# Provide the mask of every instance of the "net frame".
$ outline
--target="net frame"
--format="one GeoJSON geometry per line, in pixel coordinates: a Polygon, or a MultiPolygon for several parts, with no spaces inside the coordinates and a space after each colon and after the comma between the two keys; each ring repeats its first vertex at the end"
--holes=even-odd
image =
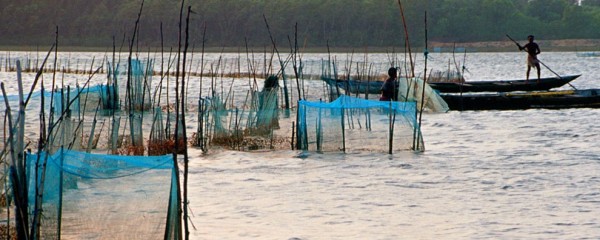
{"type": "Polygon", "coordinates": [[[127,156],[96,154],[61,149],[50,156],[46,152],[26,154],[29,198],[29,211],[31,217],[38,211],[42,212],[40,235],[43,239],[78,238],[127,239],[180,239],[181,222],[178,213],[178,205],[180,198],[177,189],[177,177],[172,154],[160,156],[127,156]],[[35,209],[36,197],[41,196],[41,209],[35,209]]]}
{"type": "Polygon", "coordinates": [[[371,151],[392,153],[398,151],[415,150],[420,151],[424,150],[423,140],[420,133],[420,128],[416,118],[417,108],[416,102],[375,101],[342,95],[338,99],[329,103],[300,100],[297,117],[297,129],[296,138],[297,148],[305,151],[328,152],[343,151],[371,151]]]}

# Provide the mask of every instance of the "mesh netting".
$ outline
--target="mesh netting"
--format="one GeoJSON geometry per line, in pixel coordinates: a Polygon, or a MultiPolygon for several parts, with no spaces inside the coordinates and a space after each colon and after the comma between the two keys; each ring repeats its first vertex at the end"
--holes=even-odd
{"type": "Polygon", "coordinates": [[[365,151],[390,152],[414,149],[419,150],[424,150],[421,134],[416,119],[416,102],[390,102],[366,100],[343,95],[331,103],[299,101],[297,136],[298,149],[321,152],[340,151],[365,151]]]}
{"type": "Polygon", "coordinates": [[[290,148],[290,140],[287,132],[290,128],[281,127],[286,121],[280,122],[280,111],[278,107],[279,96],[277,90],[267,90],[262,92],[254,91],[249,94],[249,104],[245,104],[243,108],[228,109],[220,96],[216,95],[211,98],[204,98],[199,100],[198,117],[198,133],[195,139],[195,145],[204,148],[210,145],[240,150],[275,149],[290,148]]]}
{"type": "MultiPolygon", "coordinates": [[[[40,105],[42,104],[42,95],[44,102],[44,108],[46,112],[50,112],[50,104],[52,103],[54,113],[56,117],[58,117],[68,110],[70,113],[77,113],[81,111],[91,112],[95,111],[97,107],[100,109],[111,109],[107,107],[112,106],[110,95],[116,91],[113,86],[109,86],[101,84],[92,86],[67,88],[57,89],[53,92],[46,90],[42,91],[40,90],[31,92],[31,95],[25,92],[24,99],[26,102],[28,96],[29,98],[27,109],[40,109],[40,105]]],[[[14,94],[12,95],[7,95],[6,98],[12,109],[18,109],[19,99],[19,94],[14,94]]],[[[0,105],[0,109],[5,109],[5,104],[0,105]]]]}
{"type": "MultiPolygon", "coordinates": [[[[330,99],[334,99],[342,93],[346,95],[363,96],[368,100],[371,93],[371,98],[380,94],[383,83],[383,81],[378,81],[378,76],[370,76],[370,70],[366,73],[365,69],[370,69],[372,67],[367,67],[366,63],[356,63],[357,68],[361,69],[363,74],[359,74],[355,76],[351,75],[346,68],[342,73],[338,73],[336,62],[323,61],[321,79],[327,83],[330,97],[330,99]]],[[[446,112],[450,110],[447,104],[436,91],[427,84],[425,84],[423,78],[413,77],[397,77],[398,97],[398,101],[410,102],[415,101],[418,105],[418,109],[431,112],[446,112]]],[[[376,69],[388,68],[380,64],[376,69]]],[[[387,78],[386,75],[383,79],[387,78]]]]}
{"type": "Polygon", "coordinates": [[[399,86],[398,92],[399,96],[398,97],[399,101],[415,101],[419,103],[419,109],[423,109],[427,111],[436,112],[446,112],[450,110],[446,102],[442,99],[440,95],[429,86],[429,84],[424,84],[424,80],[420,78],[399,78],[398,81],[399,86]],[[423,105],[421,108],[421,103],[423,105]]]}
{"type": "Polygon", "coordinates": [[[116,64],[116,69],[113,70],[114,72],[109,73],[109,77],[111,77],[118,87],[113,94],[117,97],[119,92],[125,90],[126,94],[126,108],[137,111],[144,110],[149,110],[151,106],[151,93],[153,65],[153,61],[149,60],[145,62],[137,59],[131,59],[130,76],[127,76],[128,72],[119,70],[120,65],[116,64]]]}
{"type": "Polygon", "coordinates": [[[172,155],[145,157],[106,155],[94,154],[65,150],[61,150],[50,156],[44,153],[27,155],[29,183],[29,202],[30,216],[34,215],[36,186],[43,190],[41,232],[41,239],[58,239],[58,237],[69,239],[175,239],[179,238],[177,211],[178,195],[172,155]],[[42,164],[47,157],[46,171],[42,182],[42,164]]]}
{"type": "MultiPolygon", "coordinates": [[[[112,87],[108,87],[104,85],[94,85],[96,86],[76,87],[72,88],[70,87],[59,89],[54,91],[40,90],[24,95],[24,102],[29,97],[27,109],[32,109],[34,112],[40,110],[43,103],[45,113],[49,113],[53,111],[52,119],[48,118],[54,122],[53,128],[49,135],[48,150],[51,152],[61,147],[65,147],[76,150],[90,149],[96,144],[90,144],[86,136],[90,136],[89,129],[93,129],[96,126],[91,126],[91,121],[84,122],[84,115],[87,113],[94,113],[96,109],[104,109],[103,102],[107,91],[111,91],[112,87]]],[[[9,105],[13,110],[18,109],[19,96],[16,94],[6,96],[9,105]]],[[[0,111],[5,112],[6,107],[5,104],[0,104],[0,111]]],[[[95,135],[92,132],[91,136],[95,135]]]]}

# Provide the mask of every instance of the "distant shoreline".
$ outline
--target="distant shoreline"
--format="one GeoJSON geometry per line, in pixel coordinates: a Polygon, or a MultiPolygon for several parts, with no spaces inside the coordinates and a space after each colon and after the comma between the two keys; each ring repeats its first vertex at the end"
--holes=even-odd
{"type": "MultiPolygon", "coordinates": [[[[508,40],[506,41],[472,42],[458,42],[454,43],[446,42],[429,42],[429,52],[466,52],[508,52],[517,51],[515,44],[508,40]]],[[[600,51],[600,39],[578,39],[548,40],[538,39],[537,41],[543,51],[556,51],[554,52],[567,51],[571,52],[578,51],[600,51]]],[[[331,47],[330,51],[336,53],[344,52],[345,53],[349,52],[362,53],[388,53],[392,51],[397,52],[404,51],[402,46],[391,46],[389,47],[331,47]]],[[[59,46],[59,51],[82,52],[112,52],[112,47],[93,47],[71,46],[59,46]]],[[[0,46],[0,51],[28,51],[47,52],[51,46],[0,46]]],[[[220,52],[228,53],[235,52],[246,52],[245,47],[210,47],[205,49],[205,52],[217,53],[220,52]]],[[[311,47],[298,50],[303,53],[324,53],[328,52],[327,47],[311,47]]],[[[249,50],[255,53],[264,52],[266,48],[260,47],[249,50]]],[[[414,53],[422,51],[423,46],[412,47],[414,53]]],[[[282,53],[286,53],[290,50],[286,48],[278,50],[282,53]]],[[[154,51],[159,52],[161,48],[145,48],[154,51]]],[[[526,40],[518,40],[522,44],[526,44],[526,40]]],[[[194,52],[200,52],[197,48],[194,52]]]]}
{"type": "MultiPolygon", "coordinates": [[[[468,52],[505,52],[516,51],[518,50],[514,42],[508,40],[506,41],[476,42],[464,43],[451,43],[433,42],[429,44],[432,52],[436,47],[451,51],[455,48],[467,49],[468,52]]],[[[576,39],[554,40],[547,40],[539,39],[535,41],[539,44],[542,51],[600,51],[600,39],[576,39]]],[[[527,44],[526,40],[516,40],[522,45],[527,44]]]]}

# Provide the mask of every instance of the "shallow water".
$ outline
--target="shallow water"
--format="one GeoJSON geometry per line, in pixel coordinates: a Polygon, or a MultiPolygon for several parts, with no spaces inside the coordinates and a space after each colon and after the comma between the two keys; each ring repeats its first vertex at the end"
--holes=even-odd
{"type": "MultiPolygon", "coordinates": [[[[554,110],[536,109],[521,111],[470,111],[423,115],[422,131],[424,135],[426,151],[422,153],[409,152],[391,155],[380,153],[304,153],[293,151],[265,151],[253,152],[215,151],[203,156],[197,148],[190,150],[190,189],[191,239],[600,239],[600,142],[599,109],[576,109],[554,110]]],[[[466,60],[466,79],[514,79],[525,78],[525,57],[518,53],[469,53],[466,60]]],[[[576,88],[600,88],[598,81],[600,58],[579,58],[572,52],[544,53],[539,58],[558,74],[584,74],[571,83],[576,88]]],[[[431,53],[428,69],[445,70],[452,55],[431,53]]],[[[383,66],[389,58],[384,54],[371,54],[369,60],[383,66]]],[[[304,59],[320,59],[328,55],[307,54],[304,59]]],[[[542,77],[555,75],[544,67],[542,77]]]]}

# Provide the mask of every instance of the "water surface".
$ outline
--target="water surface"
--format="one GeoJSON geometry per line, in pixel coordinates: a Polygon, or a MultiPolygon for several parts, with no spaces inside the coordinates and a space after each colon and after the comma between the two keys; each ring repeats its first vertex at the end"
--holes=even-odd
{"type": "MultiPolygon", "coordinates": [[[[190,189],[191,239],[600,239],[600,127],[598,123],[600,109],[572,109],[556,110],[534,109],[522,111],[473,111],[424,114],[422,126],[427,151],[420,153],[409,152],[391,155],[383,153],[359,152],[316,154],[287,150],[247,152],[213,150],[206,156],[196,149],[190,150],[190,189]]],[[[465,65],[467,80],[522,79],[525,75],[525,56],[521,53],[469,53],[466,59],[456,56],[459,66],[465,65]]],[[[542,68],[542,78],[560,74],[583,74],[571,84],[578,89],[600,88],[598,81],[600,58],[578,58],[574,52],[545,52],[539,57],[551,70],[542,68]]],[[[428,62],[428,69],[446,70],[454,58],[451,54],[431,53],[428,62]]],[[[370,54],[368,60],[379,67],[378,73],[385,74],[389,65],[387,54],[370,54]]],[[[325,54],[306,54],[303,59],[317,62],[329,56],[325,54]]],[[[0,76],[5,83],[12,81],[14,73],[1,72],[0,76]]],[[[82,58],[102,57],[103,53],[80,53],[82,58]]],[[[16,93],[15,84],[7,84],[9,93],[16,93]]],[[[200,80],[191,78],[191,87],[198,87],[200,80]]],[[[26,74],[26,87],[31,85],[31,74],[26,74]]],[[[81,77],[66,80],[82,82],[87,78],[81,77]]],[[[416,69],[424,69],[422,56],[416,69]]],[[[348,54],[338,54],[338,59],[348,59],[348,54]]],[[[218,59],[220,54],[211,54],[209,59],[218,59]]],[[[194,132],[193,116],[192,121],[189,132],[194,132]]],[[[319,68],[314,67],[312,71],[318,74],[319,68]]],[[[233,53],[229,58],[240,56],[233,53]]]]}

